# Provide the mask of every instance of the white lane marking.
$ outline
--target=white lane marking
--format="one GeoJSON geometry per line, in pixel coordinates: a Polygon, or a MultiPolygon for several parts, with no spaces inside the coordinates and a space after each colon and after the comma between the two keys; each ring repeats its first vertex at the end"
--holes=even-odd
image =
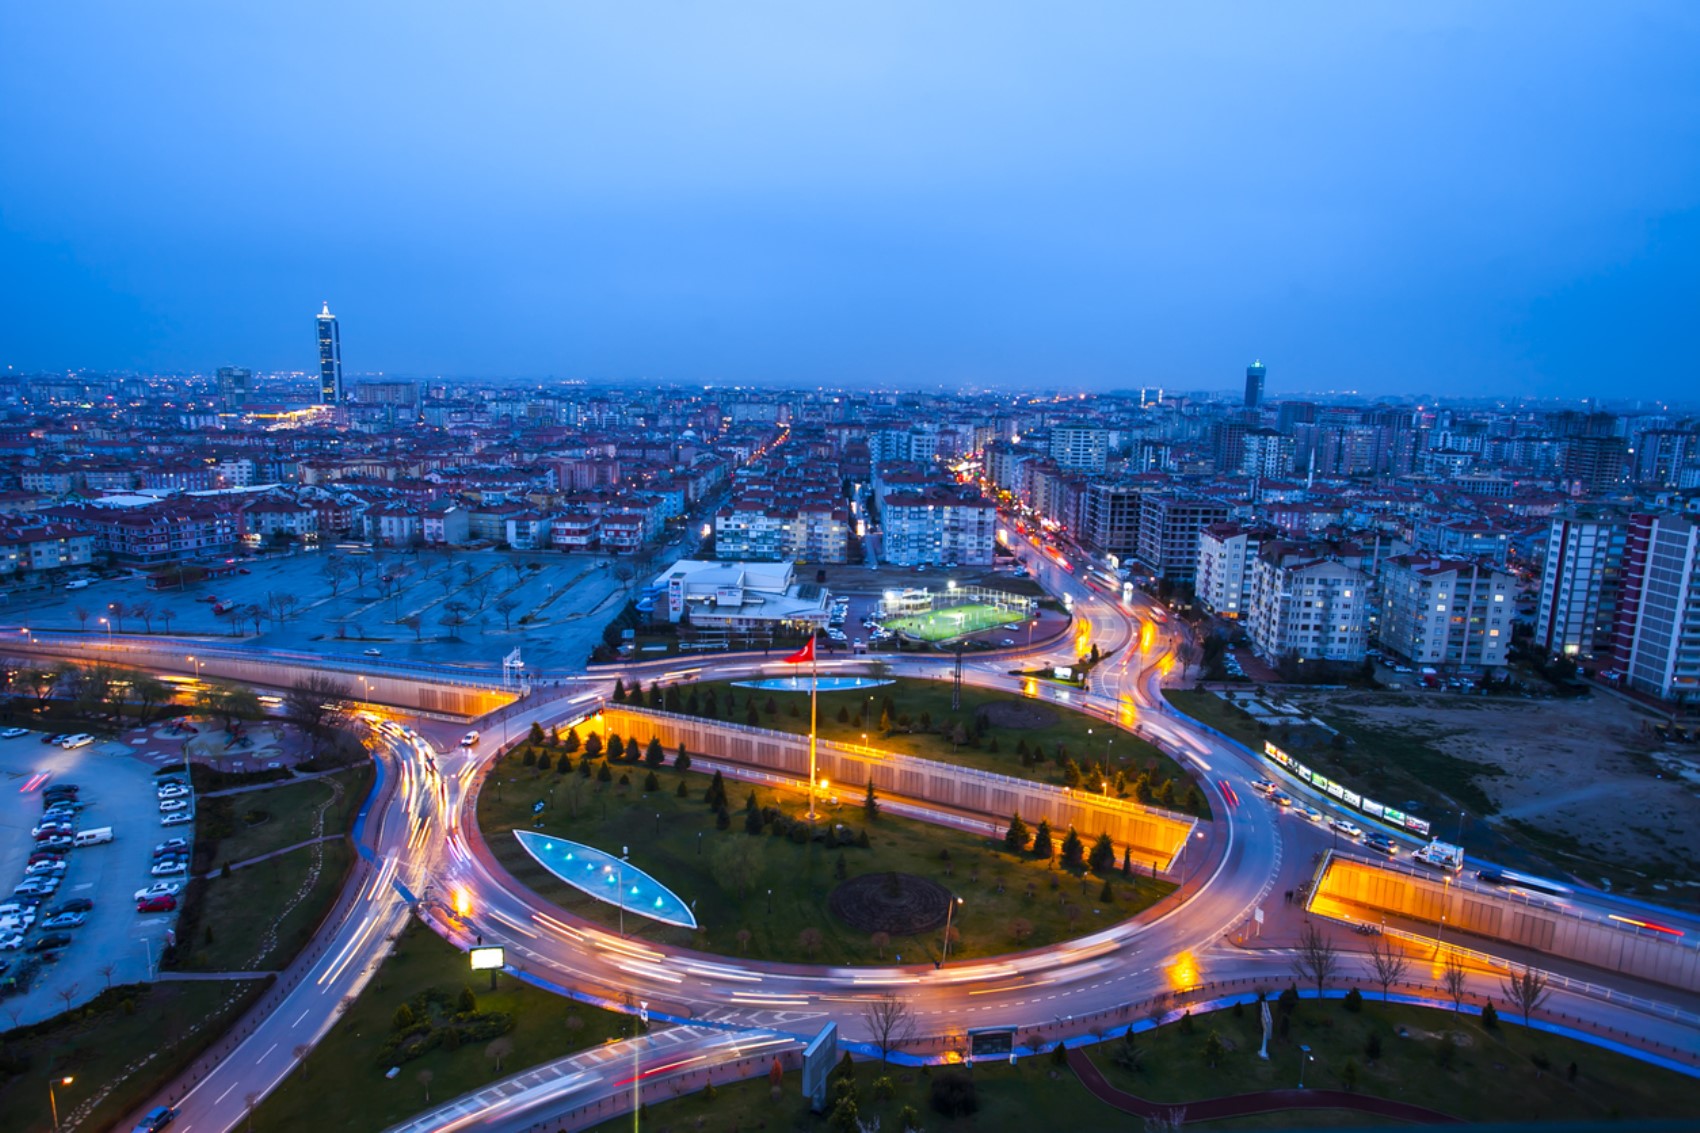
{"type": "Polygon", "coordinates": [[[214,1105],[222,1102],[237,1086],[240,1082],[233,1082],[226,1090],[215,1099],[214,1105]]]}
{"type": "Polygon", "coordinates": [[[292,1025],[291,1023],[291,1028],[297,1027],[312,1013],[313,1009],[310,1007],[305,1010],[302,1013],[292,1025]]]}
{"type": "Polygon", "coordinates": [[[279,1043],[274,1043],[268,1050],[261,1055],[257,1061],[262,1061],[278,1048],[279,1043]]]}

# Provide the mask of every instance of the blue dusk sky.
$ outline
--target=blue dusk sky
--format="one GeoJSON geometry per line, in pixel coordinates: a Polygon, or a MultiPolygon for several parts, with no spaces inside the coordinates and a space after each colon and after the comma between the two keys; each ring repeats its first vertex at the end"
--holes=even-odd
{"type": "Polygon", "coordinates": [[[1700,282],[1700,3],[1129,3],[134,3],[0,6],[0,305],[0,362],[20,371],[77,367],[150,371],[311,369],[320,301],[338,314],[350,373],[644,381],[1006,386],[1031,389],[1232,388],[1254,356],[1269,364],[1269,390],[1692,397],[1700,282]]]}

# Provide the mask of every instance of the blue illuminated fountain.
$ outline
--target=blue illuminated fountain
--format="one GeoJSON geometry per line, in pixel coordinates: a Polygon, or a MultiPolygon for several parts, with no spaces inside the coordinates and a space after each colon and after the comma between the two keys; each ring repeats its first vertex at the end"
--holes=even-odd
{"type": "Polygon", "coordinates": [[[514,834],[528,853],[558,878],[589,896],[632,913],[665,923],[694,929],[698,927],[693,912],[678,896],[637,867],[595,847],[531,831],[515,830],[514,834]]]}
{"type": "MultiPolygon", "coordinates": [[[[818,691],[831,692],[874,688],[894,683],[891,679],[851,676],[824,676],[818,678],[818,691]]],[[[769,691],[788,691],[809,692],[810,685],[808,677],[784,677],[732,682],[734,686],[769,691]]]]}

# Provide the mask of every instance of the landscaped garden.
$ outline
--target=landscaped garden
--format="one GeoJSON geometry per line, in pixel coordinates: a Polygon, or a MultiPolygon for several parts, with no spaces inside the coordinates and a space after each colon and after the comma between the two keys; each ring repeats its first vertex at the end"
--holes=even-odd
{"type": "Polygon", "coordinates": [[[666,943],[758,959],[832,964],[923,963],[942,958],[948,912],[952,959],[998,954],[1062,941],[1134,915],[1171,890],[1169,884],[1144,877],[1089,830],[1070,842],[1065,831],[1027,830],[1007,845],[1004,834],[983,837],[878,812],[859,790],[836,805],[824,801],[819,823],[809,826],[803,791],[744,784],[678,768],[678,754],[644,746],[634,762],[622,747],[616,759],[575,746],[571,736],[559,745],[524,743],[494,766],[478,801],[479,826],[497,859],[522,882],[572,912],[612,927],[619,924],[618,908],[582,894],[539,865],[511,834],[515,828],[536,830],[616,853],[629,846],[631,862],[694,907],[699,932],[625,915],[625,931],[666,943]],[[1066,868],[1050,869],[1053,847],[1066,868]]]}
{"type": "Polygon", "coordinates": [[[503,974],[495,991],[490,991],[484,972],[471,972],[467,955],[412,919],[377,974],[300,1067],[253,1113],[255,1131],[332,1130],[365,1133],[392,1125],[421,1110],[527,1067],[632,1034],[635,1018],[570,1001],[503,974]],[[401,1068],[393,1079],[384,1076],[391,1067],[401,1068]]]}
{"type": "MultiPolygon", "coordinates": [[[[1209,818],[1208,802],[1186,771],[1157,748],[1109,722],[1031,696],[963,686],[960,709],[951,708],[952,692],[949,682],[899,677],[881,688],[819,692],[817,733],[822,740],[851,745],[861,745],[1078,789],[1107,783],[1109,793],[1209,818]]],[[[729,681],[625,689],[617,685],[614,699],[687,714],[806,735],[809,727],[808,683],[805,674],[796,691],[745,688],[729,681]]]]}

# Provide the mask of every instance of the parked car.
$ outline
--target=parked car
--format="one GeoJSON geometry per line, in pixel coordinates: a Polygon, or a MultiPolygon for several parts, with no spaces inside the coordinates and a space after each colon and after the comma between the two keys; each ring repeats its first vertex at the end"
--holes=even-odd
{"type": "Polygon", "coordinates": [[[159,877],[184,875],[187,871],[187,866],[184,860],[176,858],[164,858],[155,863],[150,872],[152,876],[159,877]]]}
{"type": "Polygon", "coordinates": [[[40,937],[28,947],[28,952],[37,953],[55,950],[65,947],[72,942],[72,937],[64,933],[56,933],[40,937]]]}
{"type": "Polygon", "coordinates": [[[52,916],[42,923],[42,928],[52,930],[73,928],[82,926],[86,919],[85,914],[69,912],[52,916]]]}
{"type": "Polygon", "coordinates": [[[162,894],[138,900],[136,906],[137,912],[172,912],[177,908],[176,896],[168,894],[162,894]]]}
{"type": "Polygon", "coordinates": [[[172,826],[193,823],[195,818],[193,811],[187,810],[182,810],[163,815],[161,821],[162,826],[172,826]]]}
{"type": "Polygon", "coordinates": [[[0,738],[16,738],[24,736],[28,734],[28,729],[17,727],[9,727],[0,732],[0,738]]]}
{"type": "Polygon", "coordinates": [[[65,833],[37,839],[37,850],[67,850],[73,846],[73,838],[65,833]]]}
{"type": "Polygon", "coordinates": [[[189,840],[184,838],[171,838],[155,846],[153,853],[156,858],[167,855],[187,851],[190,846],[189,840]]]}
{"type": "Polygon", "coordinates": [[[159,804],[159,810],[163,813],[167,813],[187,809],[190,805],[189,799],[180,797],[163,799],[159,804]]]}
{"type": "Polygon", "coordinates": [[[363,651],[364,655],[376,657],[377,656],[381,656],[381,650],[377,648],[368,648],[363,651]]]}
{"type": "Polygon", "coordinates": [[[134,895],[134,899],[139,901],[158,896],[176,896],[181,890],[180,883],[168,881],[160,881],[137,891],[134,895]]]}
{"type": "Polygon", "coordinates": [[[66,738],[66,734],[51,734],[42,736],[40,743],[47,745],[56,745],[66,738]]]}
{"type": "Polygon", "coordinates": [[[160,799],[171,799],[184,797],[191,793],[188,787],[174,785],[162,785],[157,788],[157,794],[160,799]]]}
{"type": "Polygon", "coordinates": [[[65,913],[88,912],[94,907],[93,901],[87,898],[73,898],[57,904],[47,911],[53,915],[65,913]]]}
{"type": "Polygon", "coordinates": [[[68,735],[62,740],[59,746],[68,750],[89,746],[94,742],[94,738],[91,734],[83,733],[68,735]]]}
{"type": "Polygon", "coordinates": [[[17,950],[22,948],[25,937],[20,933],[14,933],[14,934],[0,939],[0,950],[17,950]]]}

